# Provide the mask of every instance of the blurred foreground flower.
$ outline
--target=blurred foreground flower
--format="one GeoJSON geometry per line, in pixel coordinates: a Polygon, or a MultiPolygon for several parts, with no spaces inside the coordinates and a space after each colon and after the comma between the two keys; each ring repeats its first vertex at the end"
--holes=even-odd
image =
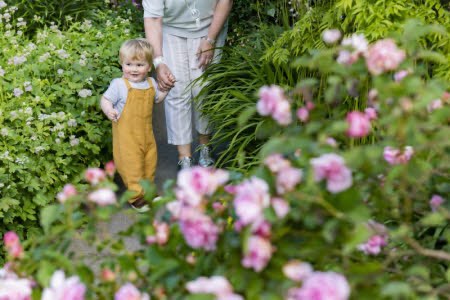
{"type": "Polygon", "coordinates": [[[54,272],[51,278],[49,287],[44,289],[41,300],[84,300],[86,289],[85,285],[79,281],[78,276],[73,276],[66,279],[65,274],[62,270],[58,270],[54,272]]]}

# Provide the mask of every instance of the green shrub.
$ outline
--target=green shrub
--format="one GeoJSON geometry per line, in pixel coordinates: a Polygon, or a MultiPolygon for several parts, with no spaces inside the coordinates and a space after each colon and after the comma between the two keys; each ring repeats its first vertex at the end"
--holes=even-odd
{"type": "Polygon", "coordinates": [[[7,12],[11,14],[10,20],[0,23],[0,42],[3,58],[0,64],[0,126],[2,143],[0,145],[0,232],[13,227],[20,232],[33,232],[38,221],[37,214],[40,208],[48,204],[65,181],[74,181],[86,165],[98,165],[110,155],[110,143],[109,124],[100,112],[98,105],[99,98],[113,77],[120,75],[118,60],[118,50],[121,43],[136,34],[131,25],[131,20],[118,17],[116,13],[96,11],[96,17],[102,26],[95,26],[93,22],[87,20],[72,23],[67,31],[60,31],[56,25],[39,30],[34,38],[30,39],[23,36],[22,29],[27,26],[17,19],[12,8],[8,6],[2,9],[3,17],[7,12]],[[108,29],[104,31],[104,23],[108,29]]]}

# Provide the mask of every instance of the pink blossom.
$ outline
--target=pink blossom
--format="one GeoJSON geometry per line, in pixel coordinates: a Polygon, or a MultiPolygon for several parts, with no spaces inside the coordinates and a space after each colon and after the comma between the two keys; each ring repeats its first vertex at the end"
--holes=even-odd
{"type": "Polygon", "coordinates": [[[179,202],[181,201],[172,201],[166,204],[167,211],[168,210],[171,214],[173,218],[178,219],[180,216],[182,207],[182,203],[179,202]]]}
{"type": "Polygon", "coordinates": [[[265,238],[269,238],[271,235],[271,225],[267,220],[261,219],[257,221],[253,223],[252,222],[251,228],[252,234],[265,238]]]}
{"type": "Polygon", "coordinates": [[[113,177],[116,171],[116,167],[114,162],[112,161],[110,161],[105,164],[105,172],[108,176],[113,177]]]}
{"type": "Polygon", "coordinates": [[[229,294],[233,292],[232,286],[227,279],[221,276],[213,276],[209,278],[205,277],[198,277],[196,280],[187,282],[186,284],[186,288],[190,293],[195,294],[201,293],[202,294],[211,294],[218,295],[229,294]]]}
{"type": "Polygon", "coordinates": [[[110,282],[114,281],[116,277],[116,275],[111,269],[107,268],[103,268],[101,271],[101,275],[100,276],[103,281],[110,282]]]}
{"type": "Polygon", "coordinates": [[[275,110],[278,103],[284,101],[285,97],[284,92],[280,87],[275,85],[269,86],[264,86],[260,88],[259,93],[259,100],[257,103],[257,110],[260,115],[265,116],[271,115],[275,110]]]}
{"type": "Polygon", "coordinates": [[[347,114],[346,120],[348,125],[347,134],[349,136],[354,138],[367,136],[370,132],[371,126],[370,120],[365,114],[358,111],[352,111],[347,114]]]}
{"type": "Polygon", "coordinates": [[[302,107],[298,109],[296,114],[298,119],[303,122],[307,122],[309,118],[309,110],[307,108],[303,107],[302,107]]]}
{"type": "Polygon", "coordinates": [[[381,252],[381,248],[387,245],[387,237],[383,235],[372,235],[367,242],[358,246],[358,249],[368,255],[376,255],[380,253],[381,252]]]}
{"type": "Polygon", "coordinates": [[[262,218],[264,208],[268,207],[270,203],[270,197],[268,192],[269,188],[265,181],[256,177],[253,177],[243,182],[236,187],[236,193],[235,198],[233,203],[237,215],[240,221],[245,225],[249,224],[258,220],[262,218]]]}
{"type": "Polygon", "coordinates": [[[153,224],[154,227],[156,232],[155,235],[149,236],[148,236],[146,240],[148,244],[158,243],[156,244],[161,245],[162,245],[166,244],[169,238],[169,236],[170,232],[168,224],[164,222],[160,222],[154,221],[153,224]]]}
{"type": "Polygon", "coordinates": [[[264,160],[264,164],[274,173],[278,172],[282,169],[290,167],[291,165],[290,161],[284,158],[283,157],[280,153],[275,153],[270,155],[264,160]]]}
{"type": "Polygon", "coordinates": [[[400,70],[394,74],[394,81],[398,82],[402,81],[405,77],[409,75],[411,73],[407,70],[400,70]]]}
{"type": "Polygon", "coordinates": [[[88,200],[93,202],[100,206],[104,206],[116,204],[117,202],[116,195],[111,189],[107,188],[102,188],[90,193],[87,198],[88,200]]]}
{"type": "Polygon", "coordinates": [[[302,179],[302,174],[303,176],[302,170],[290,167],[286,168],[284,168],[280,170],[277,176],[276,183],[276,189],[278,194],[284,194],[284,193],[292,191],[295,187],[302,179]]]}
{"type": "Polygon", "coordinates": [[[85,173],[85,177],[86,181],[93,185],[97,185],[100,181],[102,181],[106,178],[106,174],[105,173],[102,169],[98,168],[88,168],[85,173]]]}
{"type": "Polygon", "coordinates": [[[289,290],[287,299],[290,300],[345,300],[349,298],[350,294],[350,287],[345,277],[339,273],[331,272],[315,272],[307,277],[303,283],[301,288],[294,288],[289,290]]]}
{"type": "Polygon", "coordinates": [[[406,55],[404,51],[398,48],[395,43],[392,39],[384,39],[376,42],[375,44],[371,45],[366,55],[366,64],[370,73],[374,75],[379,75],[387,71],[391,71],[397,69],[401,62],[405,59],[406,55]]]}
{"type": "Polygon", "coordinates": [[[438,209],[444,202],[445,201],[444,198],[439,195],[435,194],[436,195],[433,195],[429,202],[430,206],[432,210],[433,211],[437,211],[438,209]]]}
{"type": "Polygon", "coordinates": [[[325,143],[334,148],[338,147],[337,146],[337,143],[335,139],[331,137],[327,137],[325,141],[325,143]]]}
{"type": "Polygon", "coordinates": [[[249,268],[253,268],[257,272],[259,272],[265,268],[269,261],[272,255],[272,250],[273,252],[272,246],[268,240],[264,238],[257,236],[250,236],[247,241],[246,249],[245,254],[241,262],[244,267],[249,268]]]}
{"type": "Polygon", "coordinates": [[[11,257],[16,258],[20,258],[22,257],[24,253],[23,248],[20,242],[19,238],[15,232],[11,231],[5,233],[3,238],[6,250],[11,257]]]}
{"type": "Polygon", "coordinates": [[[356,54],[363,54],[367,51],[368,47],[368,43],[364,35],[362,34],[354,34],[349,37],[343,39],[341,43],[342,46],[350,47],[354,52],[356,54]]]}
{"type": "Polygon", "coordinates": [[[228,172],[219,169],[215,170],[211,168],[204,168],[196,166],[196,167],[181,170],[178,174],[177,181],[178,188],[176,192],[177,196],[177,199],[184,203],[195,207],[200,205],[203,195],[212,195],[219,187],[227,182],[229,177],[228,172]]]}
{"type": "Polygon", "coordinates": [[[191,247],[195,249],[204,249],[208,251],[215,250],[217,241],[219,233],[219,229],[209,217],[192,208],[186,207],[181,211],[180,218],[180,228],[183,235],[187,244],[191,247]]]}
{"type": "Polygon", "coordinates": [[[216,201],[212,203],[212,208],[213,208],[215,212],[220,213],[224,211],[226,207],[220,202],[216,201]]]}
{"type": "Polygon", "coordinates": [[[377,112],[375,108],[371,107],[367,107],[364,112],[366,116],[370,121],[373,120],[377,119],[377,112]]]}
{"type": "Polygon", "coordinates": [[[354,63],[357,59],[357,56],[353,55],[352,54],[352,53],[346,50],[340,50],[338,56],[336,60],[339,64],[346,65],[350,65],[354,63]]]}
{"type": "Polygon", "coordinates": [[[352,175],[350,170],[346,166],[343,158],[336,154],[331,153],[329,154],[325,154],[317,158],[311,159],[311,163],[313,167],[314,171],[315,181],[317,182],[323,179],[327,179],[327,190],[333,193],[337,193],[347,189],[352,185],[352,175]]]}
{"type": "Polygon", "coordinates": [[[441,99],[435,99],[427,105],[427,109],[430,113],[435,110],[439,109],[443,107],[443,104],[441,99]]]}
{"type": "Polygon", "coordinates": [[[312,101],[306,101],[306,108],[309,112],[310,111],[313,109],[314,109],[315,105],[312,101]]]}
{"type": "Polygon", "coordinates": [[[64,272],[60,270],[54,272],[51,278],[49,287],[44,289],[42,296],[42,300],[84,300],[86,289],[83,283],[81,283],[78,277],[74,276],[66,278],[64,272]]]}
{"type": "Polygon", "coordinates": [[[288,214],[290,210],[289,203],[283,199],[281,198],[272,198],[271,204],[278,218],[283,218],[288,214]]]}
{"type": "Polygon", "coordinates": [[[284,126],[289,125],[292,121],[291,107],[289,102],[287,100],[283,100],[283,101],[278,102],[272,114],[273,119],[280,125],[284,126]]]}
{"type": "Polygon", "coordinates": [[[271,85],[270,87],[266,86],[261,87],[259,91],[259,99],[257,103],[257,110],[260,115],[265,116],[271,115],[280,125],[288,125],[292,120],[289,101],[285,98],[284,91],[280,87],[275,85],[271,85]]]}
{"type": "Polygon", "coordinates": [[[0,270],[0,300],[31,300],[32,288],[32,282],[27,279],[18,278],[16,274],[12,272],[6,267],[0,270]]]}
{"type": "Polygon", "coordinates": [[[313,273],[313,269],[311,265],[309,263],[303,262],[296,260],[292,260],[283,266],[283,274],[288,278],[294,281],[300,282],[304,280],[313,273]]]}
{"type": "Polygon", "coordinates": [[[410,146],[405,146],[404,151],[402,152],[398,149],[388,146],[384,148],[384,150],[383,155],[385,160],[390,164],[392,165],[405,164],[410,160],[414,152],[412,147],[410,146]]]}
{"type": "Polygon", "coordinates": [[[77,193],[76,187],[74,185],[70,184],[66,184],[63,189],[63,191],[58,193],[56,197],[60,203],[64,203],[67,199],[76,195],[77,193]]]}
{"type": "Polygon", "coordinates": [[[114,300],[148,300],[150,299],[149,295],[145,293],[141,293],[134,285],[130,283],[127,283],[124,285],[115,293],[114,300]]]}
{"type": "Polygon", "coordinates": [[[341,33],[339,30],[335,29],[328,29],[323,31],[322,36],[323,41],[328,44],[333,44],[337,42],[341,37],[341,33]]]}

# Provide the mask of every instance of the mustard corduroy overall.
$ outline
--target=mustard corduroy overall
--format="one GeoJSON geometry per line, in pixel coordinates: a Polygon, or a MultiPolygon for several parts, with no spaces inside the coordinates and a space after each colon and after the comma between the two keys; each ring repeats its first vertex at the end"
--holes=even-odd
{"type": "Polygon", "coordinates": [[[128,91],[127,99],[119,120],[113,123],[113,156],[116,167],[122,179],[128,190],[136,192],[135,194],[129,201],[131,203],[143,196],[143,190],[139,183],[140,180],[145,179],[153,181],[157,162],[157,150],[152,125],[152,113],[155,94],[155,90],[150,79],[148,80],[150,87],[144,90],[132,88],[128,80],[124,78],[128,91]]]}

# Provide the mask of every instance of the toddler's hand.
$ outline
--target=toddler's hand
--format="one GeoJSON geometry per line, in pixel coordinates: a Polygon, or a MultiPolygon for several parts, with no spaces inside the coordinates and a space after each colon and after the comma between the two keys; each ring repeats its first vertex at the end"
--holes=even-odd
{"type": "Polygon", "coordinates": [[[113,109],[112,109],[108,111],[106,115],[107,115],[108,119],[115,122],[118,120],[119,114],[117,110],[113,109]]]}

